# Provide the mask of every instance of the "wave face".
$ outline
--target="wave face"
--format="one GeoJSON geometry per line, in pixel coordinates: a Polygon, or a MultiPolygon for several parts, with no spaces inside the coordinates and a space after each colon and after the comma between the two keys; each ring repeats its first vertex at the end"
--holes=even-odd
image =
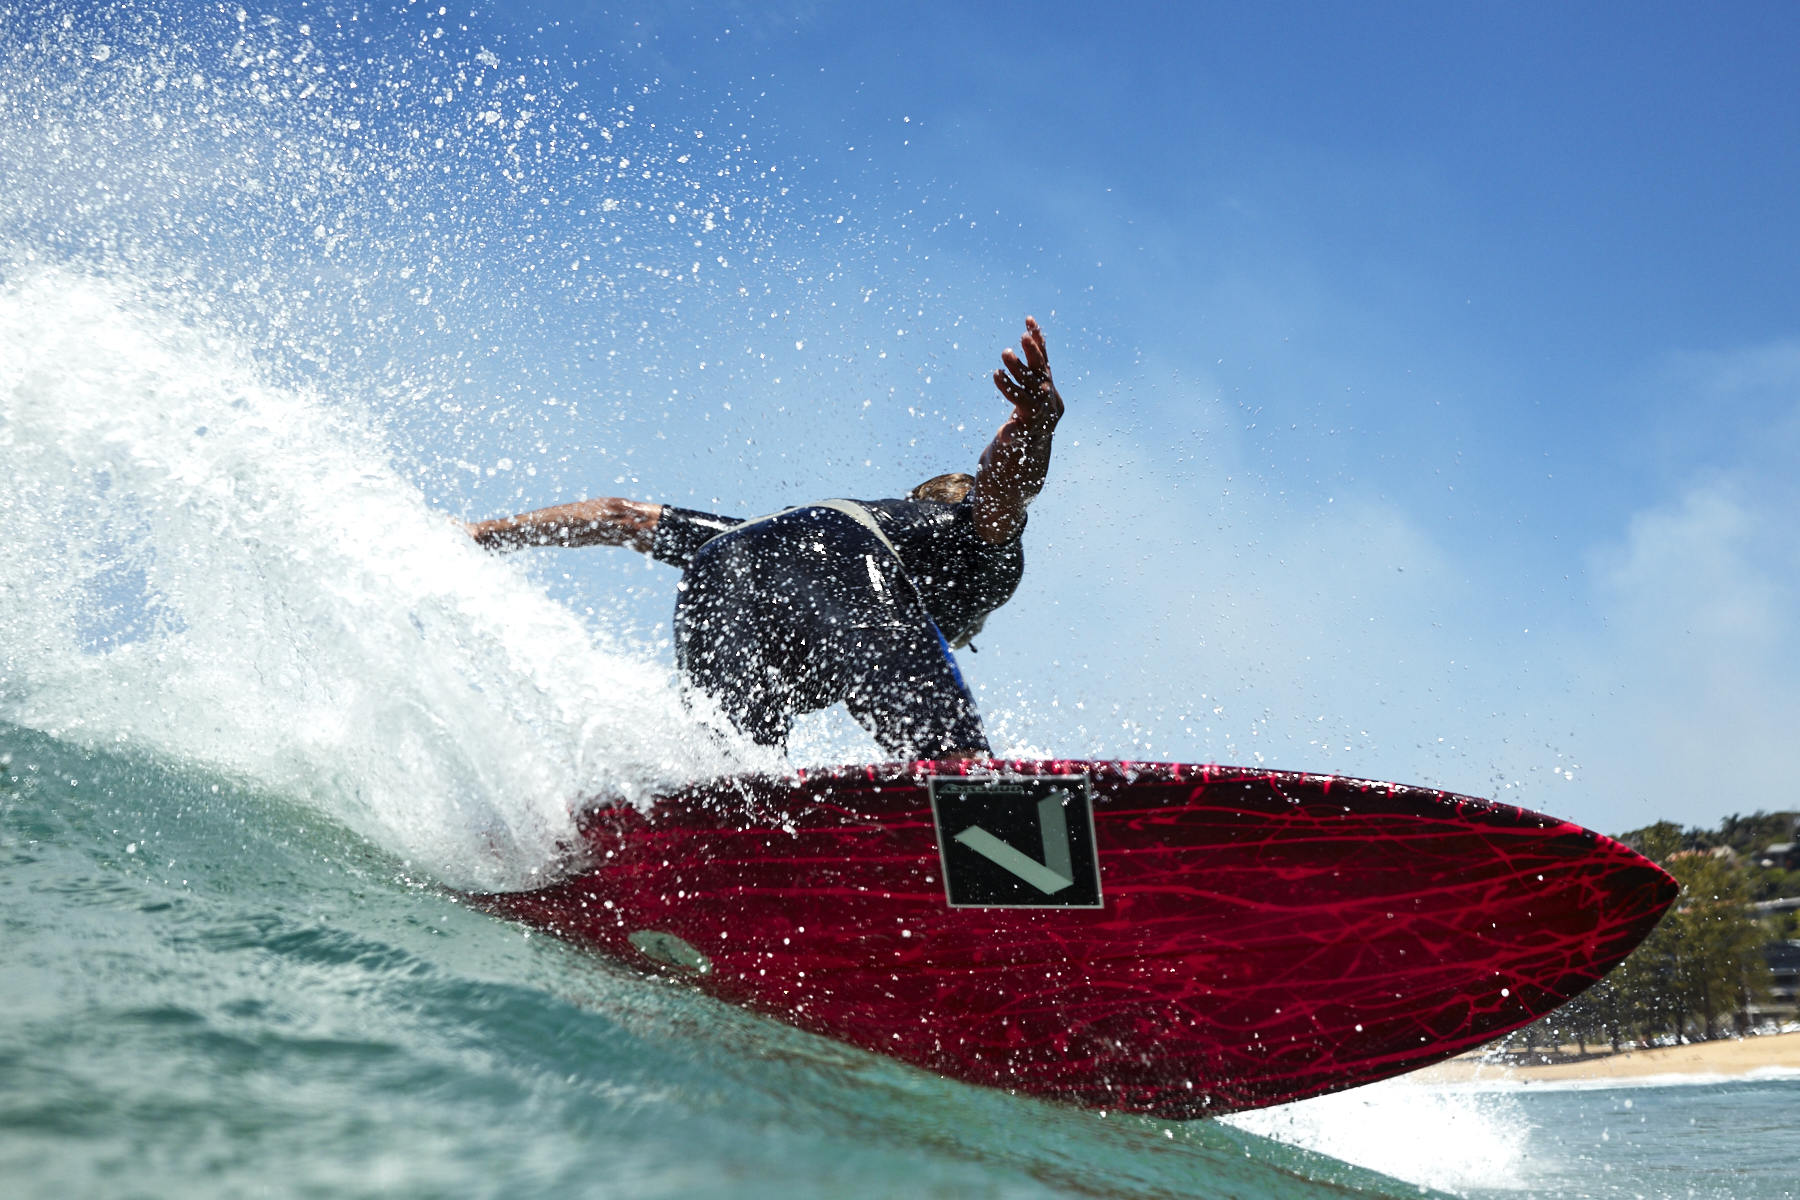
{"type": "Polygon", "coordinates": [[[414,883],[392,855],[305,803],[222,775],[121,749],[83,749],[46,734],[0,723],[0,894],[7,934],[0,946],[0,1175],[20,1200],[74,1195],[487,1196],[504,1187],[508,1196],[1235,1196],[1243,1198],[1421,1195],[1419,1189],[1216,1122],[1180,1124],[1084,1112],[960,1085],[769,1022],[466,909],[452,892],[414,883]]]}

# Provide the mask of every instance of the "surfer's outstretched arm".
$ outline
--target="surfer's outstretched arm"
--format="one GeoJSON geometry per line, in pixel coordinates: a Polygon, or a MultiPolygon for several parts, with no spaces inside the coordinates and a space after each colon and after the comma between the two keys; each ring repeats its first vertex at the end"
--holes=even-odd
{"type": "Polygon", "coordinates": [[[646,554],[651,551],[655,529],[663,511],[661,505],[618,498],[597,498],[541,509],[519,515],[464,525],[469,534],[485,548],[505,550],[529,546],[554,546],[571,547],[595,545],[625,546],[646,554]]]}
{"type": "Polygon", "coordinates": [[[1004,369],[994,371],[995,386],[1014,407],[1012,413],[982,454],[972,494],[974,522],[979,536],[989,544],[1001,545],[1011,540],[1023,526],[1026,508],[1043,487],[1050,459],[1053,432],[1065,408],[1052,379],[1043,332],[1034,319],[1028,316],[1021,346],[1025,356],[1023,361],[1009,349],[1002,353],[1004,369]]]}

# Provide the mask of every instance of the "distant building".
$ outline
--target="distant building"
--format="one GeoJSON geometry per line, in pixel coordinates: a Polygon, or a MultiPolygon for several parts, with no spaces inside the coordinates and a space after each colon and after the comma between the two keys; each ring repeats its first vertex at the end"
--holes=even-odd
{"type": "Polygon", "coordinates": [[[1794,842],[1771,844],[1759,855],[1752,855],[1753,859],[1759,865],[1766,868],[1777,868],[1789,871],[1800,869],[1800,843],[1794,842]]]}
{"type": "Polygon", "coordinates": [[[1764,946],[1763,953],[1772,975],[1772,988],[1767,1002],[1760,1005],[1752,1005],[1745,1014],[1753,1025],[1769,1021],[1786,1022],[1800,1017],[1800,940],[1772,941],[1764,946]]]}

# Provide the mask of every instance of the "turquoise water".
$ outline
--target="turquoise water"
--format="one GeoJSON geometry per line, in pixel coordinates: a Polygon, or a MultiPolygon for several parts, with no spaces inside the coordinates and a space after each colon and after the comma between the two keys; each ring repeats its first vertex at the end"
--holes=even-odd
{"type": "MultiPolygon", "coordinates": [[[[419,33],[393,14],[368,24],[177,4],[6,8],[0,40],[0,702],[0,1196],[468,1196],[1038,1196],[1789,1195],[1780,1124],[1791,1081],[1607,1093],[1436,1092],[1392,1085],[1217,1123],[1176,1124],[1074,1110],[956,1084],[800,1033],[468,910],[453,889],[528,887],[552,873],[573,830],[569,801],[776,764],[705,734],[670,689],[665,647],[600,597],[476,551],[443,512],[503,510],[527,492],[620,483],[667,444],[641,413],[704,339],[770,345],[719,298],[791,282],[780,188],[756,183],[760,149],[713,137],[675,148],[622,102],[590,103],[533,60],[500,60],[472,35],[419,33]],[[732,171],[737,219],[654,211],[671,187],[697,196],[732,171]],[[690,249],[699,232],[741,273],[723,293],[690,249]]],[[[801,759],[853,761],[870,747],[826,722],[799,740],[801,759]]],[[[666,621],[667,579],[644,593],[666,621]]]]}
{"type": "Polygon", "coordinates": [[[1079,1111],[956,1084],[786,1028],[478,913],[317,809],[208,771],[80,748],[20,727],[0,724],[0,1176],[17,1196],[1160,1196],[1776,1197],[1794,1196],[1793,1120],[1800,1079],[1589,1090],[1424,1089],[1397,1082],[1221,1122],[1172,1123],[1079,1111]]]}
{"type": "MultiPolygon", "coordinates": [[[[1800,1142],[1793,1119],[1800,1106],[1800,1078],[1531,1093],[1519,1098],[1519,1110],[1531,1123],[1516,1185],[1537,1196],[1562,1198],[1703,1197],[1709,1200],[1776,1200],[1800,1195],[1800,1173],[1794,1161],[1800,1142]]],[[[1517,1188],[1473,1188],[1471,1197],[1515,1196],[1517,1188]]]]}
{"type": "Polygon", "coordinates": [[[6,780],[0,791],[0,1171],[10,1197],[127,1196],[1234,1196],[1419,1195],[1419,1189],[1221,1124],[1181,1125],[1076,1111],[955,1084],[790,1030],[468,910],[450,892],[410,879],[399,861],[313,811],[205,774],[74,749],[42,735],[0,725],[6,780]]]}
{"type": "Polygon", "coordinates": [[[1620,1086],[1487,1084],[1434,1087],[1397,1080],[1292,1106],[1228,1118],[1236,1126],[1335,1155],[1473,1200],[1529,1196],[1573,1200],[1739,1200],[1778,1200],[1800,1194],[1800,1179],[1794,1169],[1794,1114],[1800,1101],[1800,1071],[1764,1069],[1776,1078],[1704,1081],[1665,1077],[1620,1086]]]}

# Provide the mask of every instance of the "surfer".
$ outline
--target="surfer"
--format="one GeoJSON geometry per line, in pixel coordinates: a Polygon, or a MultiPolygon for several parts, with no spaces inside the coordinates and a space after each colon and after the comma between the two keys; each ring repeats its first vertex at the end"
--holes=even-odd
{"type": "Polygon", "coordinates": [[[1021,541],[1028,506],[1044,485],[1063,402],[1054,385],[1042,329],[1028,316],[1020,356],[1007,348],[992,379],[1013,410],[980,457],[976,474],[942,474],[917,485],[904,499],[820,501],[749,521],[623,498],[590,499],[466,526],[476,541],[487,548],[606,545],[627,546],[682,569],[673,623],[677,662],[685,684],[711,697],[738,730],[760,744],[784,747],[794,717],[842,701],[886,752],[900,758],[974,758],[991,754],[979,713],[951,653],[980,631],[988,614],[1010,599],[1024,571],[1021,541]]]}

